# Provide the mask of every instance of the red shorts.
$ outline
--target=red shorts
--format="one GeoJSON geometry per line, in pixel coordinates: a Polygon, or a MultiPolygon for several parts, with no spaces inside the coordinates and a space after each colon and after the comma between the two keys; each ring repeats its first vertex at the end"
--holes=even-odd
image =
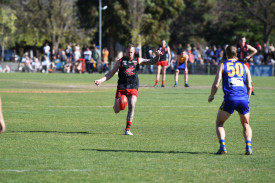
{"type": "Polygon", "coordinates": [[[249,70],[249,63],[247,61],[245,64],[248,68],[249,70]]]}
{"type": "Polygon", "coordinates": [[[159,61],[157,64],[158,67],[159,65],[165,67],[163,66],[167,66],[167,60],[163,60],[165,61],[159,61]]]}
{"type": "Polygon", "coordinates": [[[123,89],[117,88],[116,94],[116,98],[120,98],[122,94],[123,95],[130,96],[132,95],[135,95],[137,98],[137,89],[123,89]]]}

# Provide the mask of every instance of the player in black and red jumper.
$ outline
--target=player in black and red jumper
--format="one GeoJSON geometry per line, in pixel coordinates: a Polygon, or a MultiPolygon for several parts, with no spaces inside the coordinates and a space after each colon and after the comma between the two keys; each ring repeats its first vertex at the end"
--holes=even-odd
{"type": "Polygon", "coordinates": [[[113,107],[115,113],[119,113],[120,111],[119,105],[120,97],[123,95],[127,96],[128,100],[128,112],[126,126],[125,131],[125,135],[134,135],[130,132],[130,128],[133,120],[134,114],[135,105],[137,100],[137,93],[139,86],[139,80],[138,75],[139,65],[151,65],[156,64],[159,60],[161,54],[160,50],[156,52],[156,56],[152,59],[134,58],[135,47],[134,46],[130,44],[127,48],[125,56],[118,60],[114,65],[113,69],[105,75],[105,76],[98,80],[95,80],[95,84],[98,86],[102,83],[108,80],[113,77],[116,72],[118,71],[118,82],[117,89],[114,106],[113,107]]]}
{"type": "MultiPolygon", "coordinates": [[[[257,52],[257,49],[246,43],[246,37],[242,36],[244,37],[241,37],[240,42],[241,43],[237,44],[237,54],[238,60],[244,63],[248,68],[249,70],[249,59],[253,57],[257,52]],[[249,53],[252,52],[251,54],[249,53]]],[[[250,94],[255,95],[253,88],[252,86],[252,93],[250,94]]]]}
{"type": "Polygon", "coordinates": [[[157,50],[161,51],[162,55],[161,54],[160,59],[158,63],[157,62],[157,67],[156,82],[154,86],[154,87],[158,87],[159,80],[161,68],[162,70],[162,87],[165,87],[166,72],[166,68],[170,66],[171,57],[170,48],[166,43],[166,41],[162,39],[161,44],[157,49],[157,50]]]}

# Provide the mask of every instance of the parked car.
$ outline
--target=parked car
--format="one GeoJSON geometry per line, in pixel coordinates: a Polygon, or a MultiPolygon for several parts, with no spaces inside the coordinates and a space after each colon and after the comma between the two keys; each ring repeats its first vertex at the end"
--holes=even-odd
{"type": "MultiPolygon", "coordinates": [[[[20,61],[20,57],[18,55],[14,54],[14,52],[13,51],[9,49],[5,49],[4,52],[4,61],[17,61],[15,62],[20,61]]],[[[0,49],[0,56],[2,60],[2,49],[0,49]]]]}

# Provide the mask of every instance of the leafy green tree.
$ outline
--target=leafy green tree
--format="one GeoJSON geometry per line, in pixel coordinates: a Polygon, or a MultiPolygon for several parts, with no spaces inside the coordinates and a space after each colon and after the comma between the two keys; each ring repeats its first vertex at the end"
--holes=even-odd
{"type": "Polygon", "coordinates": [[[246,36],[251,45],[263,39],[263,42],[267,42],[272,31],[275,25],[275,14],[274,10],[275,6],[275,0],[242,0],[238,1],[232,0],[218,0],[216,6],[211,10],[210,16],[212,16],[212,20],[207,22],[207,30],[206,39],[210,41],[216,41],[224,43],[228,43],[232,44],[237,42],[240,36],[246,36]]]}
{"type": "Polygon", "coordinates": [[[272,31],[275,26],[275,0],[241,0],[242,9],[243,11],[247,16],[257,20],[262,26],[263,28],[262,32],[263,36],[263,42],[266,43],[268,42],[269,35],[270,35],[272,31]]]}
{"type": "Polygon", "coordinates": [[[185,44],[199,42],[205,42],[205,36],[209,33],[205,31],[207,24],[208,21],[211,21],[212,17],[209,14],[216,3],[216,1],[210,0],[184,0],[185,8],[178,17],[172,24],[172,28],[171,41],[174,44],[181,43],[185,44]]]}
{"type": "Polygon", "coordinates": [[[0,36],[2,41],[1,45],[2,49],[2,61],[4,61],[4,53],[5,45],[10,46],[12,46],[14,43],[14,39],[12,39],[12,37],[16,30],[15,23],[16,19],[15,12],[6,5],[5,4],[1,4],[0,15],[0,36]]]}
{"type": "Polygon", "coordinates": [[[184,9],[185,5],[183,1],[181,0],[161,0],[163,1],[155,0],[147,0],[146,3],[145,13],[143,22],[142,27],[142,32],[141,32],[144,37],[144,42],[146,43],[150,43],[155,46],[160,44],[161,39],[165,39],[168,43],[170,40],[171,32],[175,29],[172,26],[173,21],[177,19],[180,15],[180,14],[184,9]]]}
{"type": "Polygon", "coordinates": [[[75,12],[75,0],[65,1],[67,0],[46,1],[42,0],[30,1],[26,1],[16,0],[12,8],[16,10],[16,14],[18,18],[17,26],[20,27],[17,38],[18,44],[29,46],[36,45],[41,48],[46,41],[51,43],[57,50],[60,46],[65,47],[66,43],[69,41],[81,42],[83,44],[89,42],[89,36],[91,33],[83,29],[79,28],[78,24],[78,20],[75,12]]]}

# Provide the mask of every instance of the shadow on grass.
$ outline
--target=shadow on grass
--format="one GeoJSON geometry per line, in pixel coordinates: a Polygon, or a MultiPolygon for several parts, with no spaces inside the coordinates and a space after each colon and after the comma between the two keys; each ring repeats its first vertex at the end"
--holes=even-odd
{"type": "Polygon", "coordinates": [[[135,150],[120,150],[104,149],[82,149],[80,150],[87,151],[91,151],[108,152],[127,152],[144,153],[151,153],[155,154],[153,153],[160,154],[210,154],[212,153],[204,152],[192,152],[176,151],[151,151],[135,150]]]}

